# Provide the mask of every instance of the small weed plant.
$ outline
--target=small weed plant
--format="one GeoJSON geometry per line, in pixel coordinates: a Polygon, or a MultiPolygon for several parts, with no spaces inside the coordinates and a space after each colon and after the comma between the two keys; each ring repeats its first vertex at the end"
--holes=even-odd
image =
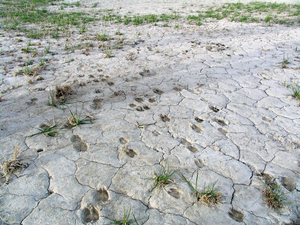
{"type": "Polygon", "coordinates": [[[171,178],[175,172],[176,171],[170,171],[169,168],[167,169],[163,167],[162,167],[159,172],[159,173],[154,172],[154,177],[149,179],[154,180],[154,186],[152,190],[156,188],[156,187],[163,186],[170,184],[174,182],[171,178]]]}
{"type": "Polygon", "coordinates": [[[183,175],[182,175],[185,181],[186,181],[193,191],[195,196],[196,196],[197,202],[200,201],[204,204],[209,205],[213,205],[219,203],[219,201],[222,195],[218,192],[216,190],[215,185],[217,182],[217,181],[207,187],[204,187],[204,189],[202,192],[198,191],[197,186],[198,188],[198,182],[199,174],[197,170],[196,182],[195,186],[183,175]]]}
{"type": "Polygon", "coordinates": [[[40,131],[38,132],[33,134],[28,137],[30,137],[37,136],[35,135],[43,134],[47,136],[53,137],[58,136],[57,127],[57,126],[53,121],[53,124],[48,123],[46,124],[42,124],[41,123],[40,128],[36,128],[40,131]]]}
{"type": "Polygon", "coordinates": [[[283,203],[287,200],[284,197],[285,194],[283,192],[275,180],[276,179],[266,180],[266,187],[264,191],[264,196],[265,196],[267,201],[267,205],[271,208],[276,209],[281,208],[283,207],[283,203]]]}
{"type": "Polygon", "coordinates": [[[81,111],[78,115],[77,108],[76,111],[74,113],[69,109],[71,115],[68,119],[67,124],[66,122],[66,127],[70,128],[83,124],[93,123],[91,122],[95,119],[92,116],[88,115],[87,115],[83,118],[81,118],[81,111]]]}
{"type": "Polygon", "coordinates": [[[18,170],[25,169],[28,165],[21,162],[17,157],[19,153],[19,151],[17,147],[15,151],[14,150],[14,155],[13,159],[7,160],[6,159],[2,167],[2,174],[5,179],[5,183],[8,183],[10,177],[14,172],[18,170]]]}
{"type": "Polygon", "coordinates": [[[132,212],[131,214],[131,207],[127,213],[124,209],[124,215],[122,220],[119,220],[113,221],[109,224],[114,225],[132,225],[134,224],[139,225],[138,220],[132,212]],[[133,219],[130,219],[130,216],[132,213],[133,219]]]}

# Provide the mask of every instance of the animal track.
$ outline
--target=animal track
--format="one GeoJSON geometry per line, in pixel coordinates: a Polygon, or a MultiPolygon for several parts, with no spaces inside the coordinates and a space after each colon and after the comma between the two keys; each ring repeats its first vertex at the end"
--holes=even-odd
{"type": "Polygon", "coordinates": [[[204,129],[202,126],[193,124],[191,127],[195,132],[199,133],[205,130],[204,129]]]}
{"type": "Polygon", "coordinates": [[[85,142],[82,142],[82,140],[80,136],[78,135],[74,135],[71,137],[71,141],[73,144],[73,148],[78,151],[81,152],[87,151],[89,148],[89,144],[85,142]]]}
{"type": "Polygon", "coordinates": [[[124,144],[128,143],[128,141],[125,137],[121,137],[119,140],[120,143],[123,144],[124,144]]]}
{"type": "Polygon", "coordinates": [[[151,97],[153,98],[149,98],[148,101],[151,103],[153,103],[157,101],[156,98],[157,97],[151,97]]]}
{"type": "Polygon", "coordinates": [[[143,106],[139,106],[135,109],[138,111],[143,111],[148,110],[151,108],[149,106],[145,105],[143,106]]]}
{"type": "Polygon", "coordinates": [[[140,103],[144,101],[144,99],[142,98],[137,97],[139,98],[135,98],[135,102],[136,101],[140,103]]]}
{"type": "Polygon", "coordinates": [[[179,138],[179,142],[183,145],[190,145],[191,143],[187,141],[187,140],[183,138],[179,138]]]}
{"type": "Polygon", "coordinates": [[[94,109],[98,109],[102,108],[102,103],[100,103],[104,100],[100,98],[95,98],[93,101],[92,108],[94,109]]]}
{"type": "Polygon", "coordinates": [[[99,188],[101,189],[97,190],[94,197],[97,202],[103,202],[101,203],[108,201],[109,199],[109,194],[106,188],[99,188]]]}
{"type": "Polygon", "coordinates": [[[126,153],[129,157],[133,158],[138,154],[132,149],[128,149],[124,151],[126,152],[126,153]]]}
{"type": "Polygon", "coordinates": [[[160,114],[160,117],[163,122],[169,122],[170,121],[170,117],[168,115],[164,115],[160,114]]]}
{"type": "Polygon", "coordinates": [[[195,117],[195,121],[199,123],[201,123],[205,120],[198,117],[195,117]]]}
{"type": "Polygon", "coordinates": [[[156,94],[160,95],[164,93],[162,90],[155,88],[154,90],[153,88],[153,92],[156,94]]]}
{"type": "Polygon", "coordinates": [[[209,105],[209,107],[212,111],[217,112],[218,112],[221,110],[219,109],[218,108],[211,105],[209,105]]]}
{"type": "Polygon", "coordinates": [[[208,164],[204,161],[206,160],[200,159],[194,159],[195,164],[200,168],[202,168],[206,166],[208,164]]]}
{"type": "Polygon", "coordinates": [[[180,197],[180,193],[177,189],[173,188],[170,188],[167,192],[168,194],[177,199],[181,198],[180,197]]]}
{"type": "Polygon", "coordinates": [[[221,118],[217,117],[216,119],[215,117],[215,122],[216,122],[222,126],[227,126],[229,124],[228,121],[225,120],[221,118]]]}
{"type": "Polygon", "coordinates": [[[191,152],[196,153],[198,150],[199,152],[199,149],[191,145],[190,145],[187,147],[191,152]]]}
{"type": "Polygon", "coordinates": [[[99,220],[99,213],[93,205],[88,205],[87,207],[83,209],[82,216],[82,221],[85,223],[95,222],[99,220]]]}
{"type": "Polygon", "coordinates": [[[243,213],[239,211],[232,208],[230,212],[228,212],[229,216],[234,220],[238,222],[243,222],[243,217],[244,217],[243,213]]]}

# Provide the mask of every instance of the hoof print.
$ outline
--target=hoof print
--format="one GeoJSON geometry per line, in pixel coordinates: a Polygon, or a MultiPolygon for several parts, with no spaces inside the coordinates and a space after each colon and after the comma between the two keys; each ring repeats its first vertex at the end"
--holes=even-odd
{"type": "Polygon", "coordinates": [[[297,185],[295,180],[293,178],[289,177],[282,177],[281,180],[282,185],[289,191],[291,191],[295,190],[297,185]]]}
{"type": "Polygon", "coordinates": [[[183,145],[190,145],[191,143],[187,141],[187,140],[183,138],[179,138],[179,142],[183,145]]]}
{"type": "Polygon", "coordinates": [[[189,148],[187,149],[194,153],[198,152],[199,150],[199,149],[191,145],[190,145],[186,148],[189,148]]]}
{"type": "Polygon", "coordinates": [[[157,97],[151,97],[153,98],[149,98],[148,101],[151,103],[153,103],[157,101],[156,98],[157,97]]]}
{"type": "Polygon", "coordinates": [[[153,92],[156,94],[160,95],[164,93],[162,90],[155,88],[154,90],[153,88],[153,92]]]}
{"type": "Polygon", "coordinates": [[[218,128],[218,131],[224,135],[226,135],[228,131],[226,129],[222,128],[218,128]]]}
{"type": "Polygon", "coordinates": [[[132,103],[128,105],[132,108],[136,107],[136,104],[132,103]]]}
{"type": "Polygon", "coordinates": [[[78,151],[80,152],[84,152],[88,150],[89,148],[89,144],[84,142],[76,142],[73,144],[73,148],[78,151]]]}
{"type": "Polygon", "coordinates": [[[173,89],[176,91],[180,92],[181,90],[182,92],[182,88],[180,87],[174,87],[173,89]]]}
{"type": "Polygon", "coordinates": [[[206,166],[207,164],[205,160],[201,159],[195,159],[194,161],[196,165],[200,168],[202,168],[206,166]]]}
{"type": "Polygon", "coordinates": [[[205,120],[198,117],[195,117],[195,121],[199,123],[201,123],[205,120]]]}
{"type": "Polygon", "coordinates": [[[149,110],[151,108],[149,106],[145,105],[143,106],[144,110],[149,110]]]}
{"type": "Polygon", "coordinates": [[[37,149],[37,153],[43,152],[45,150],[41,149],[37,149]]]}
{"type": "Polygon", "coordinates": [[[91,223],[95,222],[99,220],[99,213],[95,208],[93,205],[91,205],[87,206],[87,207],[83,209],[82,216],[82,220],[84,223],[88,223],[92,222],[91,223]]]}
{"type": "Polygon", "coordinates": [[[229,124],[228,121],[224,120],[225,119],[219,118],[218,117],[215,119],[215,123],[216,121],[219,125],[223,126],[227,126],[229,124]]]}
{"type": "Polygon", "coordinates": [[[191,127],[195,132],[199,133],[205,130],[204,129],[202,126],[201,126],[193,124],[191,127]]]}
{"type": "Polygon", "coordinates": [[[167,192],[168,194],[177,199],[181,198],[180,197],[180,193],[177,189],[173,188],[170,188],[167,192]]]}
{"type": "Polygon", "coordinates": [[[157,131],[152,131],[152,133],[154,136],[158,136],[162,134],[161,133],[157,131]]]}
{"type": "Polygon", "coordinates": [[[79,135],[73,135],[71,138],[71,142],[74,142],[72,143],[77,142],[81,142],[82,139],[81,138],[79,135]]]}
{"type": "Polygon", "coordinates": [[[93,104],[91,105],[93,109],[98,109],[102,108],[102,103],[100,103],[104,100],[100,98],[96,98],[93,100],[93,104]]]}
{"type": "Polygon", "coordinates": [[[217,112],[218,112],[221,110],[219,109],[218,108],[211,105],[209,105],[209,107],[212,111],[217,112]]]}
{"type": "Polygon", "coordinates": [[[100,189],[96,191],[94,198],[95,198],[96,202],[103,202],[101,203],[108,201],[109,199],[109,194],[106,188],[104,187],[105,188],[100,188],[100,189]]]}
{"type": "Polygon", "coordinates": [[[139,98],[135,98],[135,101],[140,103],[143,102],[144,102],[144,99],[142,98],[137,97],[139,98]]]}
{"type": "Polygon", "coordinates": [[[137,154],[134,150],[130,149],[128,149],[125,151],[128,156],[132,158],[134,158],[137,154]]]}
{"type": "Polygon", "coordinates": [[[170,121],[170,117],[167,115],[162,115],[161,113],[160,117],[163,122],[169,122],[170,121]]]}
{"type": "Polygon", "coordinates": [[[143,71],[139,73],[140,75],[144,77],[149,77],[157,75],[156,74],[156,72],[154,71],[151,72],[149,69],[144,69],[143,71]]]}
{"type": "Polygon", "coordinates": [[[110,86],[113,86],[114,84],[114,82],[108,82],[106,83],[110,86]]]}
{"type": "Polygon", "coordinates": [[[234,220],[238,222],[243,222],[243,217],[244,217],[243,213],[237,210],[233,209],[229,212],[228,211],[229,216],[234,220]]]}
{"type": "Polygon", "coordinates": [[[138,111],[145,111],[145,109],[141,106],[139,106],[135,109],[138,111]]]}
{"type": "Polygon", "coordinates": [[[126,138],[122,137],[119,139],[119,141],[121,144],[125,144],[129,142],[128,141],[126,138]]]}

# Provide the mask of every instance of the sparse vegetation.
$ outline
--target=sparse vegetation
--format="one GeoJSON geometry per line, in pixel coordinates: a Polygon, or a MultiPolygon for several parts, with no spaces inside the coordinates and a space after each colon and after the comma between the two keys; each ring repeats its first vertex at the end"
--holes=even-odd
{"type": "Polygon", "coordinates": [[[46,124],[42,124],[41,123],[40,128],[36,128],[40,131],[38,132],[33,134],[28,137],[30,137],[37,136],[35,135],[43,134],[47,136],[54,137],[58,135],[57,129],[57,125],[56,125],[53,120],[53,124],[48,123],[46,124]]]}
{"type": "Polygon", "coordinates": [[[139,225],[138,222],[138,221],[133,213],[132,214],[131,212],[131,207],[127,213],[124,209],[124,215],[122,220],[116,220],[110,223],[112,225],[132,225],[134,224],[139,225]],[[133,219],[130,219],[130,217],[131,213],[133,217],[133,219]]]}
{"type": "Polygon", "coordinates": [[[185,181],[186,181],[193,191],[195,196],[196,196],[197,201],[201,201],[203,204],[210,205],[217,204],[222,196],[221,193],[217,192],[215,186],[215,185],[217,181],[207,187],[204,187],[204,189],[202,192],[198,191],[198,170],[197,172],[196,178],[196,182],[195,186],[183,175],[182,175],[185,181]]]}
{"type": "Polygon", "coordinates": [[[154,189],[159,186],[164,186],[168,184],[173,183],[173,180],[171,178],[175,172],[176,171],[170,171],[169,168],[167,169],[162,166],[159,172],[159,173],[154,172],[154,177],[149,179],[154,180],[154,185],[153,189],[154,189]]]}
{"type": "Polygon", "coordinates": [[[266,187],[264,191],[264,195],[266,198],[267,203],[270,208],[275,208],[273,209],[281,208],[283,207],[283,203],[287,200],[284,197],[285,194],[283,192],[277,183],[274,178],[272,179],[266,179],[266,187]]]}
{"type": "Polygon", "coordinates": [[[68,128],[71,128],[82,124],[93,123],[91,122],[95,119],[92,116],[88,115],[87,115],[83,118],[81,118],[81,113],[78,114],[77,109],[76,110],[74,113],[69,109],[71,116],[69,117],[67,122],[65,126],[68,128]]]}
{"type": "Polygon", "coordinates": [[[7,160],[5,160],[4,164],[0,167],[2,167],[2,175],[5,179],[5,183],[8,183],[10,177],[15,171],[23,169],[27,167],[28,165],[24,163],[22,163],[20,159],[17,158],[17,157],[19,153],[19,149],[17,147],[16,150],[15,149],[13,159],[7,160]]]}

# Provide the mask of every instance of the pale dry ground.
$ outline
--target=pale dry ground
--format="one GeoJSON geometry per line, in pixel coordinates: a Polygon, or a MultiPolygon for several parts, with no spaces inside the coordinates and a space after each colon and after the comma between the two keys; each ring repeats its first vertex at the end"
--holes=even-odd
{"type": "MultiPolygon", "coordinates": [[[[3,96],[0,103],[1,117],[0,121],[1,165],[7,159],[12,159],[16,146],[20,152],[17,158],[28,167],[11,175],[7,185],[2,178],[0,192],[0,224],[108,224],[113,220],[121,220],[125,212],[131,211],[140,223],[149,224],[299,224],[300,186],[299,138],[300,128],[299,100],[292,98],[293,91],[283,85],[297,83],[299,79],[300,50],[300,26],[235,23],[224,19],[197,26],[181,20],[170,22],[166,28],[163,23],[133,26],[103,22],[89,24],[85,33],[79,35],[77,30],[67,38],[31,40],[32,47],[39,53],[36,57],[20,51],[29,40],[12,31],[8,32],[1,31],[1,89],[3,96]],[[59,136],[52,137],[41,134],[30,138],[42,124],[55,122],[61,128],[71,113],[76,111],[84,118],[87,113],[95,118],[92,122],[71,128],[58,130],[59,136]],[[198,190],[202,191],[210,184],[216,183],[216,190],[222,194],[219,204],[210,206],[197,201],[182,174],[195,185],[197,170],[199,175],[198,190]],[[263,193],[270,178],[276,182],[285,195],[284,208],[270,209],[263,193]],[[58,85],[70,85],[73,90],[66,103],[57,108],[48,106],[50,92],[58,85]],[[161,165],[175,172],[171,184],[153,189],[153,175],[161,171],[161,165]],[[47,66],[41,68],[35,76],[13,75],[24,67],[24,62],[30,60],[38,64],[41,58],[47,58],[47,66]],[[105,47],[108,43],[95,40],[95,33],[106,34],[114,38],[111,42],[122,49],[105,47]],[[284,58],[289,60],[288,68],[282,68],[284,58]],[[51,46],[49,54],[42,55],[46,46],[51,46]],[[83,48],[67,49],[79,44],[87,46],[83,48]],[[109,53],[115,57],[107,58],[109,53]]],[[[150,3],[123,6],[118,11],[125,14],[129,9],[134,13],[163,13],[169,11],[169,3],[157,5],[150,3]]],[[[188,10],[195,7],[178,1],[172,6],[175,11],[188,10]]],[[[115,1],[105,5],[101,1],[97,7],[116,7],[115,1]]]]}

